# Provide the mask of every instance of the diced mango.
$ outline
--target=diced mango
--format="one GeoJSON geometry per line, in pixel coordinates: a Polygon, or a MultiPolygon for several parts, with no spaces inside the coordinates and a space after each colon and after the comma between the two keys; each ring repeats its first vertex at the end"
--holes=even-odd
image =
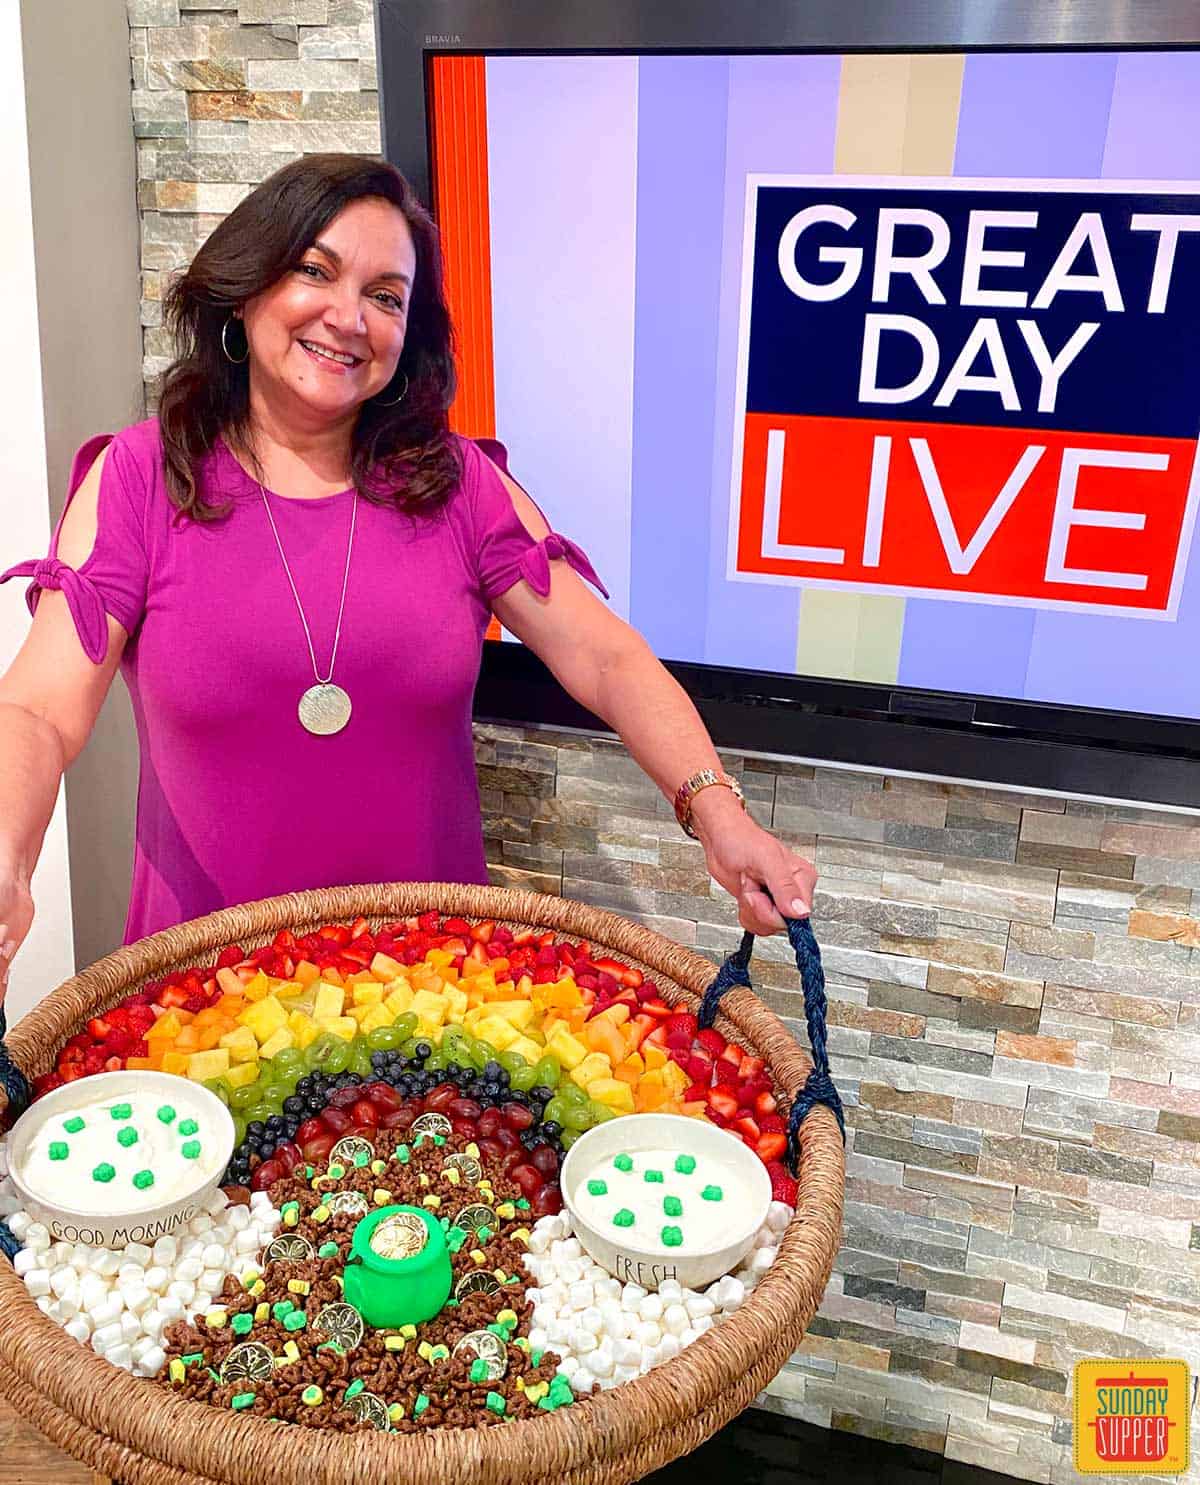
{"type": "Polygon", "coordinates": [[[231,1088],[246,1086],[257,1080],[259,1069],[258,1061],[240,1063],[231,1066],[223,1076],[231,1088]]]}
{"type": "Polygon", "coordinates": [[[668,1061],[662,1070],[662,1081],[669,1094],[675,1096],[682,1093],[690,1084],[690,1080],[682,1068],[672,1061],[668,1061]]]}
{"type": "Polygon", "coordinates": [[[572,1080],[585,1090],[595,1079],[609,1079],[612,1075],[612,1065],[608,1057],[600,1053],[588,1053],[570,1072],[572,1080]]]}
{"type": "Polygon", "coordinates": [[[404,972],[405,967],[393,958],[383,953],[376,953],[371,962],[370,969],[373,976],[381,983],[386,983],[404,972]]]}
{"type": "Polygon", "coordinates": [[[622,1002],[617,1002],[608,1006],[605,1010],[598,1013],[590,1019],[594,1021],[610,1021],[616,1025],[620,1025],[628,1021],[630,1014],[630,1007],[622,1002]]]}
{"type": "Polygon", "coordinates": [[[195,1052],[187,1060],[186,1074],[189,1079],[201,1082],[221,1076],[229,1071],[229,1050],[222,1048],[208,1050],[195,1052]]]}
{"type": "Polygon", "coordinates": [[[633,1113],[635,1109],[634,1090],[628,1083],[612,1078],[600,1078],[592,1081],[588,1086],[587,1092],[591,1098],[623,1113],[633,1113]]]}
{"type": "Polygon", "coordinates": [[[342,986],[344,982],[340,972],[336,968],[330,967],[326,967],[321,972],[321,976],[322,980],[336,986],[342,986]]]}
{"type": "Polygon", "coordinates": [[[581,1063],[588,1054],[585,1046],[578,1040],[560,1023],[556,1025],[546,1043],[546,1050],[556,1056],[562,1065],[568,1069],[573,1069],[581,1063]]]}
{"type": "Polygon", "coordinates": [[[131,1056],[126,1059],[125,1065],[126,1069],[147,1070],[158,1070],[159,1059],[155,1057],[141,1057],[131,1056]]]}
{"type": "Polygon", "coordinates": [[[200,1033],[190,1026],[184,1026],[175,1037],[173,1044],[174,1050],[181,1052],[191,1053],[199,1050],[200,1033]]]}
{"type": "Polygon", "coordinates": [[[163,1072],[181,1076],[186,1075],[189,1061],[189,1054],[172,1051],[168,1051],[163,1055],[161,1068],[163,1072]]]}
{"type": "Polygon", "coordinates": [[[614,1067],[624,1060],[626,1055],[625,1043],[617,1027],[609,1019],[593,1018],[585,1023],[581,1039],[593,1052],[603,1052],[614,1067]]]}
{"type": "Polygon", "coordinates": [[[321,970],[310,961],[302,960],[295,967],[295,978],[298,982],[306,987],[316,982],[320,977],[321,970]]]}
{"type": "Polygon", "coordinates": [[[318,1022],[324,1019],[341,1016],[345,999],[345,991],[340,987],[322,982],[318,986],[313,1004],[313,1019],[318,1022]]]}
{"type": "Polygon", "coordinates": [[[425,957],[429,964],[440,971],[450,966],[455,956],[450,950],[434,948],[428,951],[425,957]]]}
{"type": "Polygon", "coordinates": [[[560,1009],[569,1010],[582,1004],[582,994],[573,979],[564,979],[541,987],[541,997],[545,1005],[560,1009]]]}
{"type": "Polygon", "coordinates": [[[518,1038],[519,1034],[511,1024],[502,1017],[486,1015],[476,1023],[474,1034],[479,1038],[498,1050],[504,1050],[518,1038]]]}
{"type": "Polygon", "coordinates": [[[386,1008],[381,1004],[366,1006],[366,1013],[360,1021],[360,1029],[364,1034],[388,1026],[392,1025],[392,1017],[386,1008]]]}
{"type": "Polygon", "coordinates": [[[293,1046],[294,1038],[292,1032],[285,1024],[272,1034],[260,1047],[260,1056],[264,1059],[274,1057],[277,1053],[293,1046]]]}
{"type": "Polygon", "coordinates": [[[279,1001],[272,996],[267,996],[251,1006],[242,1014],[241,1024],[249,1026],[259,1041],[264,1042],[282,1027],[286,1026],[287,1012],[279,1001]]]}
{"type": "Polygon", "coordinates": [[[259,970],[243,988],[243,993],[248,1000],[255,1001],[260,1001],[270,993],[271,986],[270,981],[265,973],[259,970]]]}
{"type": "Polygon", "coordinates": [[[160,1016],[146,1032],[146,1041],[151,1042],[161,1039],[171,1041],[178,1035],[184,1023],[177,1010],[173,1009],[160,1016]]]}
{"type": "Polygon", "coordinates": [[[384,997],[383,985],[377,980],[357,983],[354,987],[353,996],[355,1005],[380,1005],[384,997]]]}

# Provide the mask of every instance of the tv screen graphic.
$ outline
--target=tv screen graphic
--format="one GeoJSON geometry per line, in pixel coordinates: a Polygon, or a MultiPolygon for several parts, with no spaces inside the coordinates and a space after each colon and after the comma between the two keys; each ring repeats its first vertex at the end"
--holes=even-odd
{"type": "Polygon", "coordinates": [[[1062,731],[1127,746],[1195,748],[1200,707],[1200,559],[1194,552],[1200,425],[1200,51],[1153,50],[724,54],[631,51],[605,54],[430,53],[424,60],[432,201],[445,244],[448,291],[461,342],[456,427],[505,442],[514,474],[591,557],[621,613],[663,659],[700,676],[775,678],[788,696],[865,694],[994,703],[1062,731]]]}

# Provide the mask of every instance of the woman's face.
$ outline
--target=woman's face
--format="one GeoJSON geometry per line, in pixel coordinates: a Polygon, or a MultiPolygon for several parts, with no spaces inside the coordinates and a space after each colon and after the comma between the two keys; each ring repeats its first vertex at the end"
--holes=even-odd
{"type": "Polygon", "coordinates": [[[385,390],[393,376],[404,344],[408,308],[415,272],[415,249],[407,221],[395,205],[377,198],[365,198],[346,206],[320,233],[298,264],[267,290],[245,302],[243,314],[253,380],[275,402],[281,392],[303,403],[308,411],[331,421],[348,416],[369,398],[385,390]]]}

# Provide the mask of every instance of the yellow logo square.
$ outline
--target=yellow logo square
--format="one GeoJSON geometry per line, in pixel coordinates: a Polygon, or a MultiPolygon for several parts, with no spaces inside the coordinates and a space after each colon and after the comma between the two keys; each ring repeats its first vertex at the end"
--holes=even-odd
{"type": "Polygon", "coordinates": [[[1187,1363],[1179,1359],[1087,1359],[1076,1363],[1074,1371],[1074,1468],[1079,1474],[1145,1475],[1179,1474],[1189,1469],[1191,1384],[1187,1363]]]}

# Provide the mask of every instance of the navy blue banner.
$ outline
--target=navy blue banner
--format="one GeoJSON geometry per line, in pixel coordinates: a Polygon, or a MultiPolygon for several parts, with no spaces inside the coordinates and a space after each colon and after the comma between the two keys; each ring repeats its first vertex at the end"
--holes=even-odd
{"type": "Polygon", "coordinates": [[[1200,428],[1200,195],[992,188],[852,187],[831,183],[758,186],[746,411],[790,414],[1193,438],[1200,428]],[[1024,225],[999,223],[984,213],[1028,213],[1024,225]]]}

